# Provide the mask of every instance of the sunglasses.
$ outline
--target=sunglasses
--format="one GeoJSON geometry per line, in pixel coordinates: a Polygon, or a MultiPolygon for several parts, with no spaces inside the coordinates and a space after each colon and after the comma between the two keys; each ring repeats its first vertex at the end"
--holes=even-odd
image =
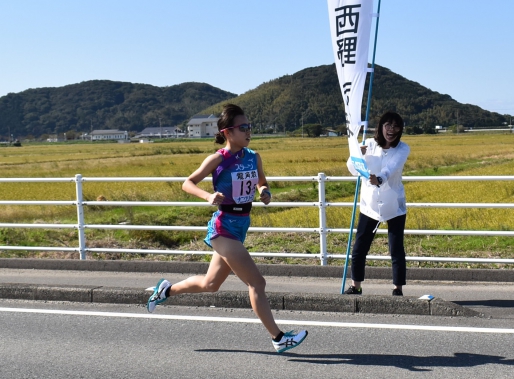
{"type": "Polygon", "coordinates": [[[252,125],[250,124],[248,124],[244,123],[246,124],[241,124],[236,126],[228,127],[221,130],[219,131],[222,132],[225,130],[237,128],[242,132],[246,132],[252,129],[252,125]]]}

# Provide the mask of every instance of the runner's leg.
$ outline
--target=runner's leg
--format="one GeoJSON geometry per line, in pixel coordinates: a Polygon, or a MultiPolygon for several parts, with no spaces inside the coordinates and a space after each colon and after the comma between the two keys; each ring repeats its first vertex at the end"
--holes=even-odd
{"type": "Polygon", "coordinates": [[[270,334],[274,339],[280,332],[280,330],[275,322],[265,291],[266,282],[247,250],[240,241],[235,240],[223,237],[219,237],[210,241],[215,250],[223,259],[233,272],[248,286],[250,299],[252,308],[270,334]]]}
{"type": "Polygon", "coordinates": [[[170,296],[186,293],[216,292],[226,279],[231,271],[230,267],[220,255],[215,252],[214,253],[207,272],[205,275],[198,275],[190,277],[180,282],[173,284],[170,290],[170,296]]]}

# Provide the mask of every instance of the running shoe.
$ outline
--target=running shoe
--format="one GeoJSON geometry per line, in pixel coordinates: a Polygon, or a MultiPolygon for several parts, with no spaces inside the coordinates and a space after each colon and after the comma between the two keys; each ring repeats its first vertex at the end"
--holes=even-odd
{"type": "Polygon", "coordinates": [[[401,289],[395,288],[397,289],[393,289],[392,294],[392,296],[403,296],[403,293],[401,289]]]}
{"type": "Polygon", "coordinates": [[[296,347],[303,342],[303,340],[307,337],[308,333],[306,330],[302,330],[298,332],[290,331],[284,334],[280,341],[276,342],[272,340],[274,348],[276,349],[277,353],[281,353],[285,351],[296,347]]]}
{"type": "Polygon", "coordinates": [[[154,292],[150,297],[147,303],[147,308],[148,312],[153,313],[157,305],[165,301],[167,298],[165,294],[167,289],[171,287],[171,283],[167,280],[161,279],[154,288],[154,292]]]}
{"type": "Polygon", "coordinates": [[[352,285],[345,291],[344,290],[344,294],[357,295],[362,295],[362,287],[358,289],[352,285]]]}

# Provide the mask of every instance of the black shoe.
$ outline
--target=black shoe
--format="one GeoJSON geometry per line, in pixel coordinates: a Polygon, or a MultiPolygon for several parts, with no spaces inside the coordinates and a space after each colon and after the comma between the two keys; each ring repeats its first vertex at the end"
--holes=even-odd
{"type": "Polygon", "coordinates": [[[352,285],[353,286],[348,287],[348,288],[344,293],[344,294],[357,295],[362,295],[362,288],[357,289],[357,288],[352,285]]]}
{"type": "Polygon", "coordinates": [[[393,289],[392,294],[392,296],[403,296],[403,293],[401,289],[393,289]]]}

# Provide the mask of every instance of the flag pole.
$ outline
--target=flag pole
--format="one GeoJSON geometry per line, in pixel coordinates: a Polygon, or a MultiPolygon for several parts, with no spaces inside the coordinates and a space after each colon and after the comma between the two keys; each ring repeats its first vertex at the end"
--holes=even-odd
{"type": "MultiPolygon", "coordinates": [[[[371,102],[372,87],[374,76],[375,58],[380,14],[380,10],[381,0],[378,0],[376,25],[375,29],[374,44],[372,58],[371,71],[368,90],[367,106],[366,108],[365,121],[363,131],[363,135],[362,144],[365,145],[366,134],[368,126],[368,122],[371,102]]],[[[342,281],[342,284],[340,293],[343,294],[346,283],[347,271],[352,239],[358,198],[361,178],[361,176],[359,175],[356,182],[356,187],[354,197],[354,201],[348,241],[346,253],[345,263],[342,281]]]]}

